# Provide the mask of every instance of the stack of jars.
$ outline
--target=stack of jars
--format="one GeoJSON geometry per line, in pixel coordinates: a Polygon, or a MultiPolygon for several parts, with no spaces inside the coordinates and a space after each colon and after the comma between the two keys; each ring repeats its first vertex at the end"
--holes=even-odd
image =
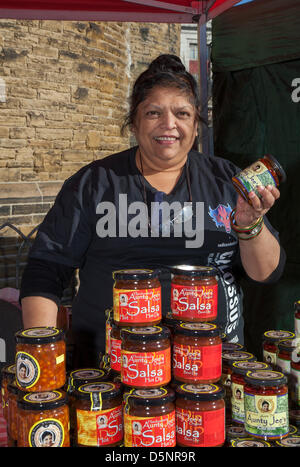
{"type": "Polygon", "coordinates": [[[66,379],[66,349],[64,333],[56,327],[37,327],[23,330],[16,333],[15,382],[11,384],[15,398],[9,399],[9,411],[12,415],[11,419],[14,423],[8,423],[8,432],[18,447],[65,447],[70,445],[69,432],[69,412],[67,396],[63,389],[66,379]]]}
{"type": "Polygon", "coordinates": [[[217,318],[218,286],[215,269],[210,267],[179,267],[172,269],[171,292],[171,310],[167,317],[162,318],[161,307],[161,288],[158,271],[148,270],[124,270],[114,272],[113,307],[113,317],[109,339],[110,364],[113,371],[118,375],[124,387],[124,442],[127,447],[137,446],[170,447],[177,445],[182,446],[218,446],[224,443],[225,408],[224,403],[224,389],[216,383],[221,379],[222,365],[222,343],[220,329],[212,322],[217,318]],[[144,425],[148,427],[152,434],[148,439],[144,425]]]}

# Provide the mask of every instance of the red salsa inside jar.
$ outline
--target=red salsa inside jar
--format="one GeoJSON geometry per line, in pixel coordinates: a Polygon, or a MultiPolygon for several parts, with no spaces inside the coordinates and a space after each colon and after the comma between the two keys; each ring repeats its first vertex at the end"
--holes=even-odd
{"type": "Polygon", "coordinates": [[[162,317],[161,302],[161,286],[159,278],[159,271],[148,269],[127,269],[113,272],[114,285],[113,288],[113,316],[115,323],[121,326],[140,326],[155,325],[159,323],[162,317]]]}
{"type": "Polygon", "coordinates": [[[173,318],[184,321],[210,322],[217,320],[218,304],[218,287],[217,272],[216,268],[208,266],[198,266],[180,265],[182,266],[173,267],[171,271],[171,309],[173,318]]]}

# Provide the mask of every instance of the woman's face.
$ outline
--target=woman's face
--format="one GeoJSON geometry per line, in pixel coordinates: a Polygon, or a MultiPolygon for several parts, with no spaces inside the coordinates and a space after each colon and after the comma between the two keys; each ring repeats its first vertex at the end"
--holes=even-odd
{"type": "Polygon", "coordinates": [[[197,132],[196,110],[184,92],[174,87],[154,87],[146,99],[139,104],[133,126],[133,131],[137,140],[142,156],[151,161],[152,165],[160,169],[171,167],[181,162],[185,161],[186,157],[194,142],[197,132]]]}

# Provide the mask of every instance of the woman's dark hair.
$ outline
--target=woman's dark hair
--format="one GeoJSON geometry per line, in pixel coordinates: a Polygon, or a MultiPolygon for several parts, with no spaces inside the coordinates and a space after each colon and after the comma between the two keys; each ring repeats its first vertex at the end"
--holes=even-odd
{"type": "Polygon", "coordinates": [[[194,77],[186,69],[178,56],[170,54],[162,54],[152,61],[148,67],[136,80],[133,87],[130,99],[130,108],[121,130],[123,134],[125,128],[133,124],[137,109],[139,104],[146,99],[149,93],[155,86],[170,87],[175,87],[185,92],[190,99],[196,110],[196,116],[197,120],[200,120],[200,100],[198,86],[194,77]]]}

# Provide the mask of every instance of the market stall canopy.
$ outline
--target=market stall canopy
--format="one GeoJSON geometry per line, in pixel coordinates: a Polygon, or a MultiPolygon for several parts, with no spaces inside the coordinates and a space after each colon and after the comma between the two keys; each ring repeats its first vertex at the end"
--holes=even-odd
{"type": "Polygon", "coordinates": [[[27,19],[66,20],[83,20],[102,21],[135,22],[176,23],[191,23],[196,22],[202,24],[211,19],[217,16],[229,8],[240,2],[239,0],[125,0],[23,0],[1,0],[0,9],[0,18],[27,19]]]}

